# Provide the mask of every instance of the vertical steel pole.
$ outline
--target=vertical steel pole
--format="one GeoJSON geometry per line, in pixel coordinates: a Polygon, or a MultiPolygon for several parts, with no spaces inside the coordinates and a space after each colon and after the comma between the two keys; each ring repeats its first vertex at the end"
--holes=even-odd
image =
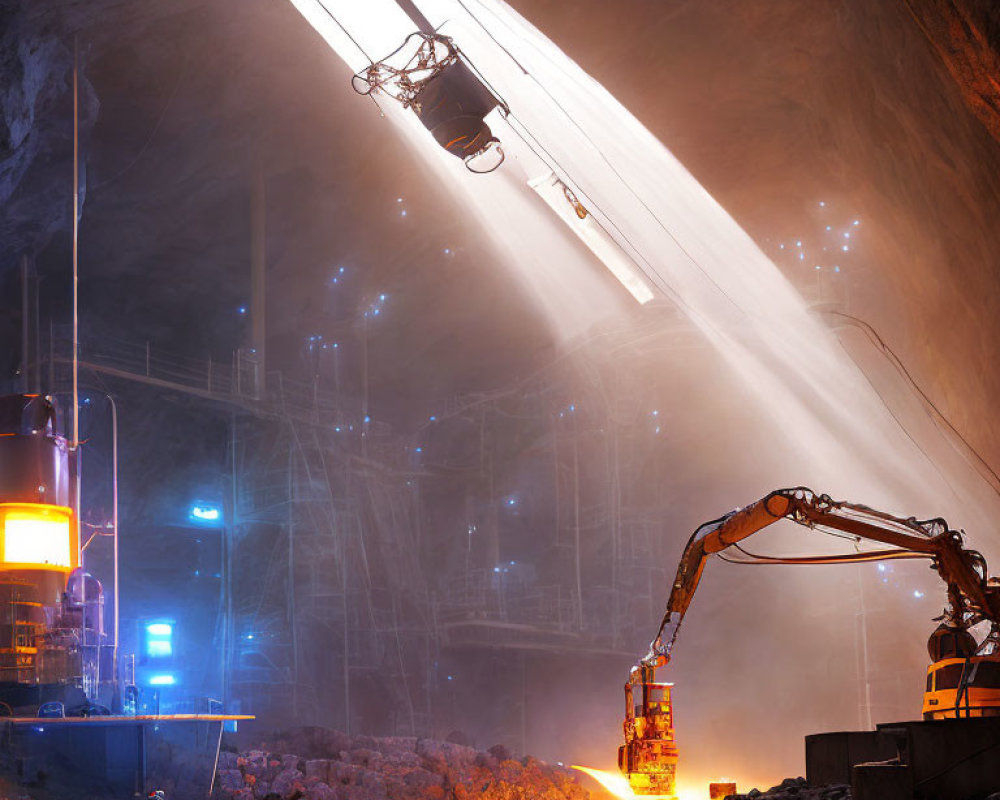
{"type": "MultiPolygon", "coordinates": [[[[78,46],[74,37],[73,91],[73,210],[72,235],[72,349],[73,436],[72,443],[74,450],[79,444],[78,395],[78,249],[79,227],[79,169],[78,92],[78,46]]],[[[79,503],[79,488],[77,488],[77,499],[79,503]]]]}
{"type": "Polygon", "coordinates": [[[21,357],[21,391],[26,394],[30,391],[29,369],[30,351],[30,322],[29,299],[29,271],[27,255],[22,255],[21,264],[22,316],[21,357]]]}
{"type": "Polygon", "coordinates": [[[108,394],[108,399],[111,405],[112,415],[112,495],[113,529],[114,533],[113,542],[113,565],[114,587],[113,599],[114,605],[113,628],[113,662],[112,679],[116,686],[119,679],[119,667],[118,660],[119,656],[120,614],[119,605],[120,601],[119,580],[119,506],[118,483],[118,418],[116,402],[112,396],[108,394]]]}
{"type": "Polygon", "coordinates": [[[266,389],[266,190],[262,165],[258,162],[254,166],[251,202],[251,301],[252,346],[254,351],[256,368],[255,381],[255,391],[257,399],[263,399],[266,389]]]}
{"type": "Polygon", "coordinates": [[[78,564],[82,564],[82,538],[79,534],[80,528],[82,467],[79,439],[78,356],[79,349],[78,328],[79,319],[78,310],[78,282],[79,278],[78,261],[79,221],[79,136],[78,113],[79,100],[78,85],[78,50],[77,41],[74,36],[73,90],[73,213],[72,236],[72,319],[72,376],[73,430],[72,447],[76,457],[75,505],[74,511],[78,545],[78,564]]]}

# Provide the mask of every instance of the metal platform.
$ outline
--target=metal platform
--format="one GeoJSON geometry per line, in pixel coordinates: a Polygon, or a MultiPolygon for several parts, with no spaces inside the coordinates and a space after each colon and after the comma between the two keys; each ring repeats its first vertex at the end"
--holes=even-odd
{"type": "Polygon", "coordinates": [[[881,723],[875,731],[814,734],[805,738],[807,780],[811,786],[851,784],[853,800],[981,800],[1000,790],[1000,717],[881,723]]]}
{"type": "Polygon", "coordinates": [[[17,717],[3,719],[0,746],[0,775],[29,788],[35,787],[54,796],[87,796],[115,800],[145,796],[152,789],[164,789],[168,796],[207,797],[212,789],[223,729],[226,722],[254,719],[243,715],[176,714],[159,716],[17,717]]]}

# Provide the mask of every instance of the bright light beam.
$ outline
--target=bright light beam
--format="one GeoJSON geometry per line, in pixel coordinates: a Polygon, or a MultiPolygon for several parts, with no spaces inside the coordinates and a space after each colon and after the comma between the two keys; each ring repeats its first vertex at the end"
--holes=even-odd
{"type": "Polygon", "coordinates": [[[638,303],[644,304],[654,299],[654,294],[643,278],[637,274],[634,263],[594,219],[592,214],[571,194],[566,184],[550,171],[543,177],[529,181],[529,185],[607,268],[630,293],[638,303]]]}

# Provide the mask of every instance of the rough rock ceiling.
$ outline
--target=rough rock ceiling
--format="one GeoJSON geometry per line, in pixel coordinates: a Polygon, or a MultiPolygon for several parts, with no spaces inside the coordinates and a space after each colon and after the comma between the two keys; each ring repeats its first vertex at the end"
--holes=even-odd
{"type": "MultiPolygon", "coordinates": [[[[3,85],[0,133],[0,234],[5,244],[5,336],[17,330],[14,265],[22,251],[35,256],[52,314],[65,312],[68,259],[70,128],[69,72],[73,32],[81,45],[86,186],[81,245],[83,307],[87,330],[222,359],[247,340],[246,320],[235,311],[249,299],[249,187],[255,163],[268,175],[271,363],[294,372],[302,363],[302,341],[312,333],[333,337],[351,326],[360,298],[387,291],[393,320],[373,339],[374,380],[390,406],[406,400],[424,408],[452,392],[496,384],[525,368],[552,343],[493,259],[409,158],[372,108],[350,92],[343,69],[289,5],[261,0],[232,4],[199,0],[159,3],[0,1],[3,85]],[[344,265],[356,283],[338,296],[327,284],[333,269],[344,265]],[[399,219],[397,197],[404,197],[409,216],[399,219]]],[[[664,6],[644,0],[611,4],[582,0],[571,15],[555,0],[522,0],[514,4],[630,106],[780,262],[776,243],[819,225],[815,202],[823,197],[870,223],[868,245],[844,279],[851,309],[877,326],[960,427],[987,453],[1000,452],[1000,437],[989,411],[1000,377],[975,365],[990,363],[997,342],[1000,294],[994,271],[1000,186],[995,120],[996,10],[983,0],[871,2],[827,0],[808,6],[789,0],[728,4],[689,0],[664,6]]],[[[811,292],[816,279],[782,263],[797,284],[811,292]]]]}

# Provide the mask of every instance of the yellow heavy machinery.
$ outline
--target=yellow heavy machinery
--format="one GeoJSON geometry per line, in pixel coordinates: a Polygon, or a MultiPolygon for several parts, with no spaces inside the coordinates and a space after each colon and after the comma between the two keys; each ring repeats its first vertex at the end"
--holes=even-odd
{"type": "Polygon", "coordinates": [[[947,587],[948,607],[928,642],[930,660],[922,711],[924,720],[1000,716],[1000,582],[988,576],[984,556],[963,546],[963,533],[951,529],[943,518],[921,521],[893,516],[858,504],[833,500],[803,487],[777,490],[748,506],[701,525],[691,537],[681,557],[661,626],[646,655],[631,671],[626,686],[625,742],[619,749],[619,765],[637,795],[672,795],[678,754],[674,738],[670,684],[656,682],[655,671],[669,662],[685,613],[689,607],[709,557],[730,548],[738,549],[740,563],[765,564],[837,564],[920,558],[929,559],[947,587]],[[739,547],[741,541],[783,518],[811,529],[890,546],[884,549],[840,555],[781,558],[755,555],[739,547]],[[978,642],[970,629],[983,622],[990,626],[987,635],[978,642]]]}

